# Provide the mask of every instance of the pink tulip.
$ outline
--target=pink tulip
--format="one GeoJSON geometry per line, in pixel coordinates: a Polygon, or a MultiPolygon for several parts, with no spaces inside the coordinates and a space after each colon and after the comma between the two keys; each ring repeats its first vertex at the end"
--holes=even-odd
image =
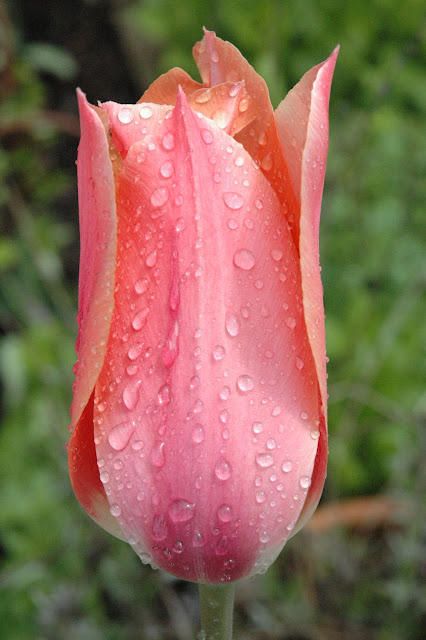
{"type": "Polygon", "coordinates": [[[267,569],[290,536],[308,521],[320,498],[326,473],[326,365],[323,304],[318,251],[319,220],[328,142],[328,100],[337,51],[326,61],[310,70],[273,113],[265,83],[235,48],[208,31],[193,51],[204,83],[196,83],[182,69],[173,69],[155,81],[135,106],[109,102],[93,107],[79,91],[81,126],[78,167],[81,244],[77,355],[69,459],[72,486],[81,505],[102,527],[130,543],[143,560],[187,580],[209,583],[228,582],[267,569]]]}

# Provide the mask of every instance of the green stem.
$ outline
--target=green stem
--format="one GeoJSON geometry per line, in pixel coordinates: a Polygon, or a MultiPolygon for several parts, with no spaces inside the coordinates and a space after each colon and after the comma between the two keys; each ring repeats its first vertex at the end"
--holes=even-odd
{"type": "Polygon", "coordinates": [[[234,604],[235,583],[230,583],[223,585],[215,585],[199,584],[200,605],[201,613],[201,631],[199,635],[199,640],[232,640],[233,602],[234,604]]]}

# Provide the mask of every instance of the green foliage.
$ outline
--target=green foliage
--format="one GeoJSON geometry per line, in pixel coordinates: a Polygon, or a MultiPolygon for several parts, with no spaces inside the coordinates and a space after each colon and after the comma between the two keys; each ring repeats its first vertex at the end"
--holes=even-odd
{"type": "MultiPolygon", "coordinates": [[[[204,25],[237,45],[268,83],[275,106],[308,68],[326,58],[339,41],[341,47],[331,99],[330,151],[323,207],[321,250],[326,307],[329,366],[330,464],[323,503],[363,495],[398,498],[410,514],[376,529],[333,527],[325,533],[301,532],[266,575],[241,585],[237,591],[236,638],[335,638],[386,640],[421,638],[420,616],[425,604],[420,585],[420,505],[424,366],[422,357],[424,305],[423,219],[425,147],[421,20],[424,5],[418,0],[298,1],[250,1],[147,0],[130,3],[83,2],[81,10],[114,26],[123,52],[136,51],[133,64],[121,59],[122,79],[131,78],[139,93],[160,73],[179,65],[198,78],[190,52],[204,25]]],[[[104,534],[81,511],[73,497],[67,474],[65,445],[74,356],[78,238],[75,174],[72,162],[77,142],[65,123],[51,117],[52,108],[67,101],[67,87],[79,81],[78,53],[86,36],[83,19],[66,41],[58,33],[50,41],[23,34],[25,21],[11,5],[12,26],[4,21],[0,116],[0,375],[2,399],[0,441],[0,611],[1,637],[7,640],[58,639],[82,640],[191,638],[190,628],[196,624],[195,589],[141,566],[129,547],[104,534]]],[[[105,48],[114,38],[105,26],[105,48]]]]}

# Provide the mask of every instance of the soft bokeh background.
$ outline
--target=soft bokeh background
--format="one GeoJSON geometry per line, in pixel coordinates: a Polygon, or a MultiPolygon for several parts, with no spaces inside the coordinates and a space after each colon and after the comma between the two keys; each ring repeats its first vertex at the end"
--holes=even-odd
{"type": "Polygon", "coordinates": [[[421,297],[425,271],[422,262],[422,172],[425,162],[424,110],[425,102],[423,3],[419,0],[288,1],[108,0],[12,0],[0,6],[0,366],[1,386],[0,475],[0,636],[6,640],[191,640],[197,627],[197,588],[142,566],[130,548],[102,531],[82,512],[72,494],[67,474],[65,448],[75,353],[78,249],[75,161],[79,130],[74,87],[80,85],[92,100],[136,101],[154,77],[175,65],[196,74],[190,48],[200,37],[203,24],[237,45],[268,83],[275,106],[307,69],[327,57],[338,41],[342,45],[332,91],[330,151],[323,207],[321,251],[327,316],[330,408],[330,455],[329,472],[322,504],[310,526],[293,539],[267,574],[237,586],[235,624],[237,640],[381,640],[420,639],[425,600],[421,585],[422,560],[422,421],[425,417],[423,356],[425,304],[421,297]]]}

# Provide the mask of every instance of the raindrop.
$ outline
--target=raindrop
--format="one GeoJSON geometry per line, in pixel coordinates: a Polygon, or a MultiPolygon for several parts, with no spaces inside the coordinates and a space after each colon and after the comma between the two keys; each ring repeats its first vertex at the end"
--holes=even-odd
{"type": "Polygon", "coordinates": [[[156,514],[153,519],[152,532],[152,536],[154,540],[158,542],[163,540],[167,537],[168,533],[165,518],[163,514],[156,514]]]}
{"type": "Polygon", "coordinates": [[[107,484],[110,480],[110,476],[108,472],[106,471],[100,473],[100,479],[103,484],[107,484]]]}
{"type": "Polygon", "coordinates": [[[263,430],[263,423],[259,422],[254,422],[252,426],[253,432],[256,434],[260,434],[263,430]]]}
{"type": "Polygon", "coordinates": [[[137,380],[131,382],[124,388],[122,397],[125,407],[129,410],[133,410],[136,406],[138,402],[139,396],[139,385],[141,384],[141,380],[137,380]]]}
{"type": "Polygon", "coordinates": [[[163,362],[167,368],[171,368],[175,361],[178,354],[178,343],[179,327],[177,322],[175,322],[166,340],[163,351],[163,362]]]}
{"type": "Polygon", "coordinates": [[[203,442],[205,437],[205,432],[203,427],[201,424],[197,424],[194,428],[192,434],[192,438],[193,442],[198,444],[199,443],[203,442]]]}
{"type": "Polygon", "coordinates": [[[190,521],[194,517],[195,511],[195,504],[191,503],[185,499],[178,499],[173,501],[170,505],[168,509],[168,513],[171,519],[174,523],[190,521]]]}
{"type": "Polygon", "coordinates": [[[229,398],[231,391],[231,390],[228,386],[224,386],[221,390],[219,395],[222,400],[226,400],[229,398]]]}
{"type": "Polygon", "coordinates": [[[236,337],[238,335],[240,328],[240,323],[237,317],[233,314],[227,314],[226,319],[225,325],[227,333],[232,337],[236,337]]]}
{"type": "Polygon", "coordinates": [[[164,187],[159,187],[152,192],[151,197],[151,204],[155,207],[161,207],[166,204],[169,198],[169,192],[168,188],[164,187]]]}
{"type": "Polygon", "coordinates": [[[282,408],[278,405],[274,407],[271,414],[274,417],[276,417],[282,413],[282,408]]]}
{"type": "Polygon", "coordinates": [[[153,250],[146,258],[146,264],[148,267],[152,267],[155,266],[156,263],[158,258],[158,255],[156,250],[153,250]]]}
{"type": "Polygon", "coordinates": [[[110,445],[114,450],[118,451],[122,451],[128,445],[129,441],[135,430],[135,425],[127,423],[121,423],[112,428],[108,436],[108,441],[110,445]]]}
{"type": "Polygon", "coordinates": [[[295,365],[298,370],[299,370],[303,369],[304,365],[304,361],[300,357],[296,357],[295,360],[295,365]]]}
{"type": "Polygon", "coordinates": [[[225,110],[221,109],[217,109],[211,116],[217,126],[221,129],[225,129],[227,127],[229,120],[229,116],[228,114],[225,110]]]}
{"type": "Polygon", "coordinates": [[[140,109],[139,114],[142,119],[149,119],[152,115],[152,109],[148,106],[144,106],[140,109]]]}
{"type": "MultiPolygon", "coordinates": [[[[140,355],[142,351],[143,347],[143,343],[136,343],[130,346],[127,354],[129,359],[133,361],[137,359],[140,355]]],[[[128,371],[127,371],[129,375],[134,375],[128,371]]],[[[134,372],[135,373],[137,369],[137,366],[134,372]]]]}
{"type": "Polygon", "coordinates": [[[273,249],[271,252],[271,256],[274,261],[280,261],[283,255],[281,250],[277,249],[273,249]]]}
{"type": "Polygon", "coordinates": [[[261,543],[266,543],[268,542],[270,538],[269,534],[265,531],[261,531],[259,535],[259,539],[261,543]]]}
{"type": "Polygon", "coordinates": [[[290,316],[286,319],[285,323],[290,329],[294,329],[296,326],[296,320],[294,317],[290,316]]]}
{"type": "Polygon", "coordinates": [[[220,412],[219,417],[222,424],[226,424],[228,421],[229,416],[229,412],[225,409],[220,412]]]}
{"type": "Polygon", "coordinates": [[[240,391],[244,393],[247,392],[251,391],[254,387],[254,380],[250,376],[245,374],[238,377],[237,382],[237,386],[240,391]]]}
{"type": "Polygon", "coordinates": [[[264,503],[266,500],[266,493],[263,491],[257,491],[256,494],[255,498],[257,503],[260,504],[264,503]]]}
{"type": "Polygon", "coordinates": [[[234,164],[237,166],[243,166],[245,161],[243,156],[237,156],[234,162],[234,164]]]}
{"type": "Polygon", "coordinates": [[[145,326],[150,309],[147,307],[136,313],[132,320],[132,326],[135,331],[139,331],[140,330],[145,326]]]}
{"type": "Polygon", "coordinates": [[[224,535],[219,540],[216,546],[215,551],[216,555],[220,555],[218,556],[224,555],[227,553],[228,545],[228,537],[224,535]]]}
{"type": "Polygon", "coordinates": [[[168,132],[163,136],[162,140],[162,144],[163,148],[167,150],[171,150],[175,147],[175,143],[174,136],[172,132],[168,132]]]}
{"type": "Polygon", "coordinates": [[[218,512],[218,518],[223,522],[227,522],[231,521],[232,517],[232,508],[230,505],[224,504],[219,507],[217,514],[218,512]]]}
{"type": "Polygon", "coordinates": [[[227,225],[230,230],[234,230],[238,228],[238,223],[235,219],[231,218],[227,220],[227,225]]]}
{"type": "Polygon", "coordinates": [[[317,440],[320,436],[320,431],[316,429],[312,429],[314,430],[311,430],[310,435],[313,440],[317,440]]]}
{"type": "Polygon", "coordinates": [[[172,162],[170,161],[166,161],[161,165],[160,170],[160,175],[165,178],[169,178],[173,175],[174,171],[174,167],[172,162]]]}
{"type": "Polygon", "coordinates": [[[193,543],[193,547],[201,547],[205,545],[205,540],[203,536],[200,532],[196,530],[194,533],[193,540],[192,545],[193,543]]]}
{"type": "Polygon", "coordinates": [[[144,442],[141,440],[136,440],[132,442],[131,446],[132,450],[136,451],[140,451],[144,446],[144,442]]]}
{"type": "Polygon", "coordinates": [[[139,295],[140,295],[146,292],[148,288],[149,284],[148,280],[146,278],[142,278],[137,280],[134,286],[135,292],[139,295]]]}
{"type": "Polygon", "coordinates": [[[223,481],[227,480],[231,476],[232,470],[232,468],[230,464],[224,459],[220,459],[217,463],[215,467],[215,474],[218,479],[223,481]]]}
{"type": "Polygon", "coordinates": [[[176,231],[178,232],[183,231],[183,230],[185,227],[185,221],[183,217],[179,217],[176,221],[175,226],[176,231]]]}
{"type": "Polygon", "coordinates": [[[165,385],[161,386],[159,390],[158,391],[158,403],[161,405],[165,405],[169,403],[171,399],[171,390],[169,385],[165,384],[165,385]]]}
{"type": "Polygon", "coordinates": [[[110,513],[115,517],[117,517],[121,515],[121,509],[119,505],[117,504],[115,504],[110,507],[110,513]]]}
{"type": "Polygon", "coordinates": [[[262,158],[261,163],[261,167],[266,171],[268,171],[272,169],[273,165],[273,158],[271,153],[268,153],[262,158]]]}
{"type": "Polygon", "coordinates": [[[267,449],[271,450],[275,449],[276,445],[276,441],[272,438],[270,438],[266,441],[266,445],[267,449]]]}
{"type": "Polygon", "coordinates": [[[260,468],[267,468],[273,465],[274,463],[274,459],[272,455],[268,453],[260,453],[256,455],[256,462],[260,468]]]}
{"type": "Polygon", "coordinates": [[[234,260],[233,258],[234,265],[244,270],[250,270],[254,267],[255,263],[255,258],[252,252],[246,249],[242,249],[236,251],[234,255],[234,260]]]}
{"type": "Polygon", "coordinates": [[[233,210],[237,210],[241,208],[244,203],[244,199],[239,193],[233,192],[223,192],[223,198],[225,205],[229,208],[233,210]]]}
{"type": "Polygon", "coordinates": [[[123,124],[127,124],[131,122],[132,122],[134,115],[132,109],[131,109],[127,107],[124,107],[119,111],[118,116],[118,120],[123,124]]]}
{"type": "Polygon", "coordinates": [[[309,415],[308,414],[306,411],[302,411],[300,414],[301,419],[304,420],[308,420],[309,415]]]}
{"type": "Polygon", "coordinates": [[[302,476],[300,479],[299,483],[302,488],[305,489],[309,488],[309,487],[311,484],[311,478],[308,476],[302,476]]]}
{"type": "Polygon", "coordinates": [[[224,347],[220,345],[218,345],[214,347],[213,352],[213,356],[214,360],[219,361],[223,359],[226,353],[224,347]]]}
{"type": "Polygon", "coordinates": [[[210,130],[206,129],[201,129],[200,132],[201,136],[203,140],[206,144],[210,144],[212,143],[214,138],[213,135],[210,130]]]}
{"type": "Polygon", "coordinates": [[[289,460],[287,460],[283,462],[282,467],[281,467],[283,472],[287,473],[291,471],[293,467],[293,465],[291,461],[289,460]]]}
{"type": "Polygon", "coordinates": [[[164,466],[165,462],[165,454],[164,450],[165,442],[158,442],[154,444],[154,445],[151,451],[151,461],[156,467],[160,467],[164,466]]]}

